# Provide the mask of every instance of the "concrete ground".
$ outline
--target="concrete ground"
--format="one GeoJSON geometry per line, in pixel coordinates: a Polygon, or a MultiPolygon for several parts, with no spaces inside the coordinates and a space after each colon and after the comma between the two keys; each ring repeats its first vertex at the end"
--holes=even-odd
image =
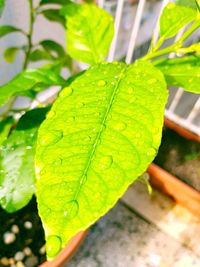
{"type": "Polygon", "coordinates": [[[199,240],[200,230],[200,220],[178,205],[174,203],[166,197],[155,191],[152,196],[149,196],[144,186],[136,185],[136,187],[131,187],[125,195],[109,213],[98,221],[90,230],[88,235],[83,243],[77,252],[68,263],[62,267],[200,267],[200,244],[199,240]]]}

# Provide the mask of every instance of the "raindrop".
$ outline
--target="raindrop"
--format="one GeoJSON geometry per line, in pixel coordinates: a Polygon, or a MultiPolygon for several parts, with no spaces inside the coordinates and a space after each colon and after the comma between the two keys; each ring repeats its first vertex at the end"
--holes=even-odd
{"type": "Polygon", "coordinates": [[[148,84],[152,84],[156,82],[157,80],[154,78],[151,79],[147,81],[148,84]]]}
{"type": "Polygon", "coordinates": [[[131,87],[130,86],[127,90],[128,94],[132,94],[134,91],[135,90],[131,87]]]}
{"type": "Polygon", "coordinates": [[[48,257],[53,258],[59,253],[62,247],[62,242],[60,237],[56,235],[49,235],[51,236],[47,237],[46,244],[46,250],[48,257]]]}
{"type": "Polygon", "coordinates": [[[78,102],[76,105],[76,108],[80,108],[85,106],[86,105],[82,102],[78,102]]]}
{"type": "Polygon", "coordinates": [[[61,131],[56,130],[54,131],[48,132],[45,137],[44,135],[41,141],[41,144],[44,145],[51,145],[55,144],[60,141],[63,137],[63,132],[61,131]]]}
{"type": "Polygon", "coordinates": [[[30,145],[26,146],[27,151],[28,150],[32,149],[32,146],[28,146],[30,145]]]}
{"type": "Polygon", "coordinates": [[[53,118],[56,114],[56,112],[54,111],[50,111],[47,116],[47,118],[53,118]]]}
{"type": "Polygon", "coordinates": [[[122,131],[126,129],[127,126],[126,123],[122,122],[118,122],[114,125],[114,129],[118,131],[122,131]]]}
{"type": "Polygon", "coordinates": [[[58,166],[62,164],[62,159],[61,158],[57,158],[53,163],[53,165],[58,166]]]}
{"type": "Polygon", "coordinates": [[[117,74],[116,76],[114,76],[115,79],[119,79],[118,78],[117,74]]]}
{"type": "Polygon", "coordinates": [[[102,80],[99,80],[97,84],[99,85],[97,86],[105,86],[106,85],[106,81],[102,80]]]}
{"type": "Polygon", "coordinates": [[[153,148],[149,148],[146,153],[147,155],[147,156],[151,157],[155,155],[157,151],[153,148]]]}
{"type": "Polygon", "coordinates": [[[101,169],[109,169],[111,166],[113,162],[113,160],[112,156],[105,156],[101,158],[99,162],[100,164],[101,169]]]}
{"type": "Polygon", "coordinates": [[[73,93],[73,89],[70,87],[66,87],[61,91],[60,96],[63,97],[68,97],[69,96],[73,93]]]}
{"type": "Polygon", "coordinates": [[[75,200],[73,200],[69,202],[65,205],[65,209],[63,213],[66,218],[67,215],[68,219],[73,219],[77,214],[79,209],[78,202],[75,200]]]}

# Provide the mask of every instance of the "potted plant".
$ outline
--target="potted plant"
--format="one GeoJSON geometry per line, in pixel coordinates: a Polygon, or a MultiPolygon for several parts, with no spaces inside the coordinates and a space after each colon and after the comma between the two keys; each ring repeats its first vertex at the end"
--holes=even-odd
{"type": "MultiPolygon", "coordinates": [[[[186,90],[198,93],[199,74],[198,59],[199,44],[194,44],[189,47],[184,47],[184,42],[200,25],[200,18],[198,6],[194,0],[193,7],[173,3],[169,3],[164,9],[160,19],[160,37],[156,44],[152,42],[149,52],[142,58],[129,65],[122,62],[109,62],[105,60],[114,32],[113,18],[107,12],[93,4],[76,4],[70,1],[58,0],[42,0],[39,4],[54,3],[59,4],[59,11],[50,12],[52,17],[59,12],[67,26],[67,57],[91,65],[87,70],[77,73],[66,80],[61,76],[60,72],[67,59],[64,54],[49,64],[36,69],[26,69],[7,84],[0,87],[0,105],[5,104],[1,124],[2,128],[0,190],[0,201],[2,208],[11,213],[25,206],[35,192],[38,208],[45,232],[47,258],[52,261],[71,239],[77,234],[85,230],[108,211],[125,191],[129,185],[137,179],[145,171],[156,155],[161,138],[164,114],[164,108],[168,97],[167,85],[182,85],[186,90]],[[60,93],[53,104],[40,106],[34,109],[24,110],[22,116],[13,122],[13,106],[16,96],[24,95],[35,98],[38,92],[52,85],[57,85],[61,87],[60,93]],[[166,46],[165,41],[173,37],[185,25],[189,27],[176,42],[166,46]],[[173,52],[180,53],[182,57],[172,59],[160,57],[173,52]],[[188,69],[187,78],[183,75],[188,69]],[[188,84],[188,75],[191,77],[188,84]]],[[[27,62],[31,58],[30,37],[30,32],[27,36],[29,43],[25,49],[28,53],[25,58],[27,62]]],[[[8,31],[9,27],[1,26],[0,31],[1,35],[8,31]]],[[[45,53],[54,48],[44,47],[45,53]]]]}

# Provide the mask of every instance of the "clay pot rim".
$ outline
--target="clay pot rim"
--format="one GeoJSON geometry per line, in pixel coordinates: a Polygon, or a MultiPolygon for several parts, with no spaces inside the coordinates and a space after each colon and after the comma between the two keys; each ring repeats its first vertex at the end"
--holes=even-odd
{"type": "Polygon", "coordinates": [[[87,231],[83,231],[81,232],[80,232],[73,237],[66,246],[53,261],[47,261],[41,264],[39,267],[58,267],[65,263],[70,258],[80,245],[86,236],[87,235],[87,231]]]}

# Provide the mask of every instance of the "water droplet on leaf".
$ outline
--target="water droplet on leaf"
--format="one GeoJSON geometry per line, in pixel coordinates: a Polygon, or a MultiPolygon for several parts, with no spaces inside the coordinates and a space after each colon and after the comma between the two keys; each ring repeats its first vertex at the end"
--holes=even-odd
{"type": "Polygon", "coordinates": [[[132,94],[134,91],[135,90],[131,87],[130,86],[127,90],[128,94],[132,94]]]}
{"type": "Polygon", "coordinates": [[[46,245],[46,251],[49,258],[54,258],[60,251],[62,247],[62,242],[60,237],[56,235],[52,235],[48,237],[47,236],[46,245]]]}
{"type": "Polygon", "coordinates": [[[100,162],[100,166],[102,169],[106,169],[110,168],[113,162],[113,160],[112,156],[105,156],[101,158],[99,164],[100,162]]]}
{"type": "Polygon", "coordinates": [[[99,85],[97,86],[105,86],[106,85],[106,81],[102,80],[99,80],[97,84],[99,85]]]}
{"type": "Polygon", "coordinates": [[[60,131],[56,130],[58,131],[54,131],[46,133],[46,136],[43,136],[42,141],[41,139],[41,144],[44,145],[52,145],[58,142],[62,139],[63,135],[63,133],[64,132],[60,131]]]}
{"type": "Polygon", "coordinates": [[[114,129],[118,131],[122,131],[126,129],[127,126],[126,123],[122,122],[118,122],[114,125],[114,129]]]}
{"type": "Polygon", "coordinates": [[[150,148],[148,149],[146,155],[147,153],[147,156],[151,157],[155,155],[156,155],[157,151],[153,148],[150,148]]]}
{"type": "Polygon", "coordinates": [[[73,93],[73,89],[70,87],[66,87],[61,91],[60,96],[63,97],[68,97],[69,96],[73,93]]]}

